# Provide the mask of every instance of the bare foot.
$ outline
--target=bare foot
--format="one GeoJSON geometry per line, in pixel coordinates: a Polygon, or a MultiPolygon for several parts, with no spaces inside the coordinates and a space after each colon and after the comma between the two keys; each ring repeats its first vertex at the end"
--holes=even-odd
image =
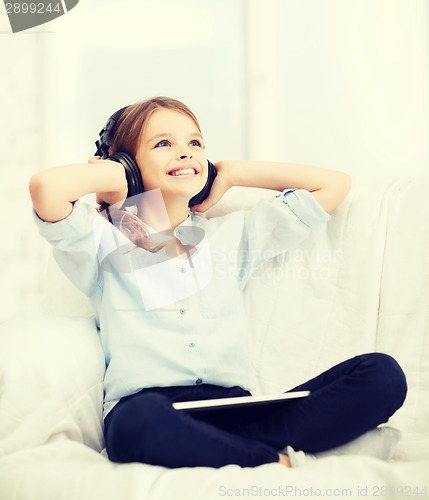
{"type": "Polygon", "coordinates": [[[279,453],[279,463],[289,468],[291,467],[289,459],[286,454],[279,453]]]}

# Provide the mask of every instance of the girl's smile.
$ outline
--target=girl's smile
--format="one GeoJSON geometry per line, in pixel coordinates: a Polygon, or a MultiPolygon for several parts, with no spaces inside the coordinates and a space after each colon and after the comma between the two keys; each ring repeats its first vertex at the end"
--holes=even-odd
{"type": "Polygon", "coordinates": [[[199,173],[198,169],[193,166],[189,165],[183,165],[177,168],[174,168],[168,172],[168,175],[179,177],[192,175],[196,175],[199,173]]]}

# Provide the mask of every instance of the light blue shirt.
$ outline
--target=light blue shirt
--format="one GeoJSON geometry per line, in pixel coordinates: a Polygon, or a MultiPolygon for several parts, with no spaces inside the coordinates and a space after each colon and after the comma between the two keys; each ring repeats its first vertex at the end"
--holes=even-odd
{"type": "Polygon", "coordinates": [[[193,251],[177,257],[169,257],[164,250],[152,253],[132,244],[128,238],[98,213],[96,209],[80,200],[75,203],[72,213],[65,219],[54,223],[42,221],[33,210],[34,218],[41,234],[53,247],[54,257],[68,278],[92,300],[106,360],[104,417],[121,398],[148,387],[179,386],[207,383],[228,387],[237,385],[250,390],[250,363],[246,349],[242,292],[253,271],[265,262],[301,243],[315,227],[329,220],[331,216],[325,212],[308,191],[300,189],[288,189],[272,200],[259,202],[250,210],[233,212],[224,216],[209,219],[193,214],[175,229],[175,236],[193,251]]]}

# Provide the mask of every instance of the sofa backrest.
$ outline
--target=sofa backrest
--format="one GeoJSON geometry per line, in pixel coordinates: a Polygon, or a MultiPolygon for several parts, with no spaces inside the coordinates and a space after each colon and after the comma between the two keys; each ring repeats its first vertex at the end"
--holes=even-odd
{"type": "MultiPolygon", "coordinates": [[[[254,274],[245,291],[247,315],[248,344],[254,366],[254,393],[282,392],[308,379],[340,361],[364,352],[379,351],[393,355],[405,370],[410,387],[406,405],[393,418],[398,426],[412,434],[428,428],[429,402],[429,314],[429,178],[354,178],[353,187],[348,197],[333,213],[329,222],[315,230],[307,240],[296,248],[266,264],[254,274]]],[[[93,312],[88,299],[71,285],[52,260],[49,265],[45,301],[45,313],[67,316],[91,316],[93,312]]],[[[237,209],[247,209],[259,201],[273,197],[277,192],[259,189],[235,187],[226,193],[221,201],[207,213],[207,217],[218,216],[237,209]]]]}

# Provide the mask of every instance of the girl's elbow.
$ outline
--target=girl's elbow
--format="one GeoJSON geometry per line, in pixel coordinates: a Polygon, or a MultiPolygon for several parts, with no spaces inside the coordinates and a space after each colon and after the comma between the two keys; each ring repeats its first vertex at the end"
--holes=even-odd
{"type": "Polygon", "coordinates": [[[31,196],[33,203],[37,202],[40,199],[41,193],[43,189],[44,184],[43,179],[39,173],[35,173],[30,179],[29,184],[30,197],[31,196]]]}
{"type": "Polygon", "coordinates": [[[330,203],[330,213],[334,210],[345,200],[351,189],[352,184],[352,180],[351,176],[346,173],[340,173],[338,180],[332,192],[330,203]]]}
{"type": "Polygon", "coordinates": [[[37,215],[44,221],[51,222],[55,222],[64,218],[70,213],[70,203],[62,200],[57,194],[49,178],[41,172],[33,175],[30,179],[29,184],[29,189],[33,207],[37,215]]]}
{"type": "Polygon", "coordinates": [[[313,194],[318,202],[327,213],[333,212],[346,198],[351,188],[352,180],[350,176],[346,173],[338,172],[333,180],[323,188],[317,191],[313,192],[313,194]]]}
{"type": "Polygon", "coordinates": [[[342,194],[342,201],[346,198],[351,189],[352,185],[352,179],[350,175],[346,173],[342,173],[340,185],[340,191],[342,194]]]}

